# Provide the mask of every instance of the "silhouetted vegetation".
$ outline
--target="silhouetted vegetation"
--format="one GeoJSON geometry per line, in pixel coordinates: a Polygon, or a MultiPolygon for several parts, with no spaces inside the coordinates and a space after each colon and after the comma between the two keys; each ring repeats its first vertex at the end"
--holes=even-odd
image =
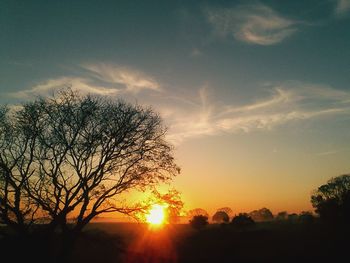
{"type": "Polygon", "coordinates": [[[213,215],[212,220],[213,222],[220,223],[228,223],[230,219],[228,214],[226,212],[222,211],[218,211],[213,215]]]}
{"type": "Polygon", "coordinates": [[[188,216],[192,218],[192,217],[202,215],[200,216],[204,216],[208,218],[209,218],[209,215],[207,211],[201,208],[194,208],[196,209],[189,210],[187,213],[188,216]]]}
{"type": "MultiPolygon", "coordinates": [[[[188,215],[192,218],[187,225],[174,225],[155,231],[142,224],[117,224],[118,236],[110,230],[115,224],[100,225],[91,223],[92,219],[104,213],[118,212],[131,215],[144,209],[140,204],[132,206],[119,202],[117,198],[127,190],[142,189],[169,180],[179,172],[172,155],[172,147],[164,140],[165,130],[158,115],[151,110],[121,101],[115,102],[89,96],[81,96],[68,89],[50,99],[40,99],[24,104],[19,110],[11,111],[5,107],[0,107],[0,234],[1,260],[11,257],[11,262],[33,261],[38,262],[196,262],[314,262],[338,262],[347,257],[350,213],[350,175],[344,175],[333,178],[315,190],[311,197],[312,204],[319,217],[308,211],[289,214],[285,211],[279,212],[275,218],[269,209],[264,208],[247,213],[241,213],[233,217],[230,224],[231,207],[219,208],[211,219],[216,223],[222,223],[222,228],[216,224],[208,225],[208,212],[200,208],[189,210],[188,215]]],[[[154,202],[167,203],[169,223],[177,222],[184,205],[177,190],[171,190],[165,195],[153,190],[154,202]]]]}
{"type": "Polygon", "coordinates": [[[275,217],[275,220],[280,221],[287,220],[288,218],[288,213],[285,211],[281,211],[280,213],[279,211],[275,217]]]}
{"type": "Polygon", "coordinates": [[[243,229],[251,227],[255,225],[255,221],[246,213],[240,213],[240,214],[234,217],[231,222],[232,226],[243,229]]]}
{"type": "Polygon", "coordinates": [[[54,236],[61,232],[63,251],[72,249],[72,241],[93,218],[103,213],[119,212],[129,215],[140,210],[139,206],[126,205],[117,199],[121,194],[131,189],[142,189],[169,180],[179,172],[179,168],[175,165],[171,146],[164,139],[166,130],[159,116],[151,110],[119,100],[111,101],[101,97],[82,96],[68,89],[59,93],[57,97],[41,99],[26,103],[18,110],[10,112],[6,107],[0,108],[0,221],[19,235],[27,235],[34,229],[30,227],[41,222],[46,224],[45,235],[54,236]]]}
{"type": "Polygon", "coordinates": [[[201,215],[197,215],[193,217],[190,221],[191,222],[189,222],[192,227],[198,230],[202,229],[206,226],[208,225],[208,217],[206,216],[201,215]]]}
{"type": "Polygon", "coordinates": [[[232,216],[233,212],[231,208],[229,207],[223,207],[218,209],[217,208],[217,212],[224,212],[230,217],[232,216]]]}
{"type": "Polygon", "coordinates": [[[309,225],[310,224],[314,223],[315,219],[315,218],[312,213],[307,211],[304,211],[299,214],[299,219],[300,223],[309,225]]]}
{"type": "Polygon", "coordinates": [[[262,208],[258,210],[255,210],[249,213],[249,215],[253,220],[257,222],[270,221],[274,218],[272,213],[269,209],[265,208],[262,208]]]}
{"type": "Polygon", "coordinates": [[[349,223],[350,217],[350,175],[346,174],[330,179],[326,184],[322,185],[315,191],[311,197],[311,201],[313,206],[320,217],[324,222],[336,222],[349,223]]]}

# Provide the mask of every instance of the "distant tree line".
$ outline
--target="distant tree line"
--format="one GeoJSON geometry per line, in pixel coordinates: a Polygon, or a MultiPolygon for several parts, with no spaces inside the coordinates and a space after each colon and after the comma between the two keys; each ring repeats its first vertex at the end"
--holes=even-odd
{"type": "MultiPolygon", "coordinates": [[[[293,222],[308,223],[313,222],[315,217],[312,213],[308,211],[304,211],[299,214],[294,213],[288,214],[286,211],[278,212],[275,217],[268,208],[262,208],[260,209],[251,211],[250,213],[240,213],[232,216],[232,211],[230,208],[230,215],[226,212],[219,209],[215,212],[211,219],[212,222],[218,224],[226,224],[230,223],[234,226],[241,228],[244,228],[252,226],[256,223],[261,222],[293,222]]],[[[190,223],[194,228],[199,229],[204,227],[209,224],[209,217],[207,212],[203,209],[198,208],[190,211],[194,211],[198,212],[191,217],[190,223]]]]}
{"type": "MultiPolygon", "coordinates": [[[[325,184],[314,190],[311,196],[311,201],[312,205],[315,209],[316,215],[309,211],[303,211],[299,214],[293,213],[289,214],[285,211],[278,212],[275,216],[272,213],[268,208],[263,208],[246,213],[240,213],[232,217],[232,209],[228,207],[217,209],[217,210],[212,217],[212,222],[222,224],[226,224],[231,222],[232,225],[239,227],[248,227],[253,225],[257,222],[288,222],[308,224],[312,223],[317,219],[324,223],[343,224],[350,224],[350,175],[346,174],[331,179],[325,184]]],[[[192,217],[190,223],[195,229],[200,229],[206,226],[209,222],[209,214],[203,209],[197,208],[189,211],[189,216],[192,217]]]]}

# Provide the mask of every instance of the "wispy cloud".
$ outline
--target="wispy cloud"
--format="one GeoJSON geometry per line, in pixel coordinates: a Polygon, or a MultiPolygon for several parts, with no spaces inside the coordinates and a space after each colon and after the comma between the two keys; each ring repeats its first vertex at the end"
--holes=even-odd
{"type": "Polygon", "coordinates": [[[339,152],[334,150],[332,151],[330,151],[320,152],[315,155],[319,156],[324,156],[333,155],[339,152]]]}
{"type": "Polygon", "coordinates": [[[336,16],[343,16],[350,11],[350,0],[338,0],[336,1],[336,5],[334,11],[334,12],[336,16]]]}
{"type": "Polygon", "coordinates": [[[153,78],[140,71],[126,67],[115,65],[101,63],[99,64],[93,64],[83,65],[82,67],[89,71],[91,73],[95,75],[95,77],[102,81],[114,84],[120,84],[126,86],[128,92],[138,92],[141,90],[148,89],[156,91],[160,91],[160,86],[158,82],[153,78]]]}
{"type": "Polygon", "coordinates": [[[199,57],[203,55],[202,51],[201,50],[197,48],[193,48],[190,53],[190,56],[193,57],[199,57]]]}
{"type": "Polygon", "coordinates": [[[67,87],[71,87],[73,89],[85,94],[87,93],[101,95],[105,95],[136,94],[143,90],[147,90],[159,92],[161,89],[159,82],[142,71],[121,66],[100,63],[98,64],[91,64],[82,66],[85,72],[82,72],[76,76],[64,76],[45,80],[27,89],[16,92],[9,93],[8,96],[23,99],[31,98],[34,96],[50,96],[57,90],[67,87]]]}
{"type": "Polygon", "coordinates": [[[326,86],[315,85],[302,83],[284,83],[271,88],[270,95],[263,99],[242,106],[234,105],[223,105],[210,101],[207,88],[200,89],[198,96],[197,103],[189,104],[183,106],[181,111],[168,111],[167,118],[170,124],[170,130],[169,139],[176,144],[180,143],[184,140],[190,138],[227,133],[252,132],[258,130],[269,130],[279,125],[293,121],[298,121],[337,115],[338,114],[350,114],[350,92],[336,90],[326,86]]]}
{"type": "Polygon", "coordinates": [[[206,13],[209,22],[214,28],[216,33],[224,37],[232,36],[238,40],[252,44],[265,45],[271,45],[279,43],[296,32],[298,22],[284,17],[266,5],[258,4],[257,5],[243,6],[232,8],[209,9],[206,13]]]}
{"type": "Polygon", "coordinates": [[[28,89],[15,92],[9,94],[9,96],[18,98],[23,99],[28,99],[34,96],[50,96],[56,91],[63,88],[69,87],[80,92],[84,94],[88,93],[102,95],[116,95],[121,90],[114,88],[110,88],[99,86],[84,78],[74,77],[58,77],[60,78],[50,79],[45,81],[28,89]]]}

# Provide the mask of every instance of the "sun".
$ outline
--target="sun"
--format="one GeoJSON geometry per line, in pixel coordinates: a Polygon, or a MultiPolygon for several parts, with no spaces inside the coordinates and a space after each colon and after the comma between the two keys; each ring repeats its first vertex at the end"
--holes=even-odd
{"type": "Polygon", "coordinates": [[[165,207],[164,205],[154,204],[150,209],[147,215],[146,216],[146,220],[149,224],[156,225],[160,225],[164,224],[165,220],[165,207]]]}

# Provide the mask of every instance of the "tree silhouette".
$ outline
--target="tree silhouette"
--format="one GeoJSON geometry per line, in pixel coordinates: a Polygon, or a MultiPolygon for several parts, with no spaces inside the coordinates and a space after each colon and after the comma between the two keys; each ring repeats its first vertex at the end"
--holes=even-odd
{"type": "Polygon", "coordinates": [[[217,212],[221,211],[226,213],[229,217],[232,216],[233,212],[231,208],[229,207],[224,207],[217,209],[217,212]]]}
{"type": "Polygon", "coordinates": [[[311,202],[316,211],[319,215],[322,220],[330,222],[339,221],[348,222],[350,218],[350,175],[346,174],[331,179],[325,184],[320,186],[317,190],[315,190],[311,197],[311,202]]]}
{"type": "Polygon", "coordinates": [[[187,213],[187,217],[188,216],[191,218],[195,216],[200,216],[198,215],[204,216],[208,218],[209,218],[209,215],[207,211],[201,208],[196,208],[191,210],[190,209],[187,213]]]}
{"type": "Polygon", "coordinates": [[[201,215],[197,215],[193,217],[189,222],[192,227],[198,230],[202,229],[203,228],[207,225],[208,225],[208,217],[206,216],[201,215]]]}
{"type": "Polygon", "coordinates": [[[312,213],[308,211],[302,211],[299,215],[299,222],[303,224],[309,225],[313,223],[315,218],[314,217],[312,213]]]}
{"type": "Polygon", "coordinates": [[[255,223],[253,219],[246,213],[238,213],[240,214],[236,216],[232,219],[231,224],[236,227],[239,228],[247,228],[253,226],[255,223]]]}
{"type": "Polygon", "coordinates": [[[139,209],[139,207],[129,206],[120,201],[119,196],[131,189],[142,189],[169,180],[179,172],[179,168],[175,165],[171,146],[164,139],[166,131],[159,116],[150,109],[127,103],[122,100],[112,101],[102,97],[82,96],[69,88],[49,99],[39,98],[32,102],[24,103],[19,111],[11,112],[4,106],[0,111],[0,220],[18,232],[24,232],[30,224],[41,221],[48,223],[48,232],[59,230],[63,233],[78,233],[95,217],[103,213],[119,212],[129,214],[139,209]]]}
{"type": "Polygon", "coordinates": [[[213,215],[212,220],[217,223],[228,223],[230,219],[227,213],[223,211],[218,211],[213,215]]]}
{"type": "Polygon", "coordinates": [[[288,218],[288,213],[285,211],[280,211],[282,212],[278,212],[275,218],[276,220],[280,221],[287,220],[288,218]]]}
{"type": "Polygon", "coordinates": [[[271,221],[273,219],[273,215],[271,211],[269,209],[265,208],[262,208],[258,210],[255,210],[249,213],[249,215],[253,220],[258,222],[261,221],[271,221]]]}
{"type": "Polygon", "coordinates": [[[288,220],[289,222],[293,222],[294,223],[298,221],[299,216],[295,213],[292,213],[288,215],[288,220]]]}

